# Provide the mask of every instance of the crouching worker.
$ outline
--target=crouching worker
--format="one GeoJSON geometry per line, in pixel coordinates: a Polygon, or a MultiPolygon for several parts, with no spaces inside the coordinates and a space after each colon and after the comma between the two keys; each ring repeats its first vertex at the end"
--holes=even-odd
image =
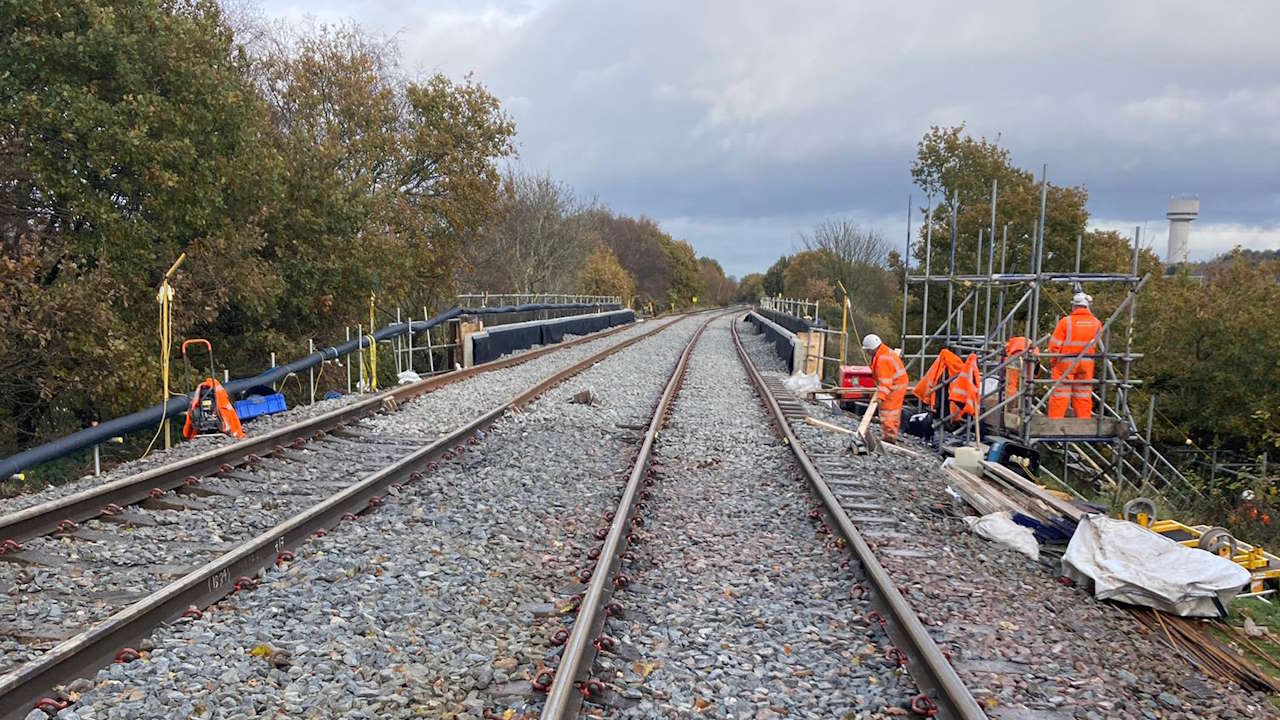
{"type": "Polygon", "coordinates": [[[891,443],[897,443],[901,422],[901,412],[908,385],[907,373],[901,358],[875,334],[867,334],[862,341],[862,349],[871,354],[870,367],[876,383],[876,400],[879,406],[879,415],[882,431],[882,440],[891,443]]]}

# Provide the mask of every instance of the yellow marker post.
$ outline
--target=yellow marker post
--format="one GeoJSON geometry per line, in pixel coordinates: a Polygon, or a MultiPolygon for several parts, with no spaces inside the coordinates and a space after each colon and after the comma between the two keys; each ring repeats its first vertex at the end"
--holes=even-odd
{"type": "MultiPolygon", "coordinates": [[[[170,284],[172,278],[185,259],[185,252],[182,252],[166,273],[158,290],[157,299],[160,306],[159,331],[161,344],[162,406],[167,405],[170,393],[170,361],[172,338],[172,302],[175,294],[170,284]]],[[[165,411],[163,422],[164,444],[166,449],[171,448],[170,421],[165,411]]]]}
{"type": "Polygon", "coordinates": [[[841,280],[836,280],[843,296],[842,313],[841,348],[840,362],[842,366],[846,364],[847,348],[847,328],[850,305],[847,292],[841,280]]]}
{"type": "Polygon", "coordinates": [[[377,342],[373,335],[375,324],[375,294],[371,293],[369,298],[370,340],[370,382],[369,386],[372,391],[377,391],[377,342]]]}

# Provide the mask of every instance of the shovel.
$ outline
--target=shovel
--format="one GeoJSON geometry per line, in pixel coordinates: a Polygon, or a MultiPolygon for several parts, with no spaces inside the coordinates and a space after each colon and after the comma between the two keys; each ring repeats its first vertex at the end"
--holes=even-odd
{"type": "Polygon", "coordinates": [[[878,407],[878,401],[873,399],[869,404],[863,416],[856,433],[852,436],[849,448],[854,454],[864,455],[879,449],[879,440],[869,432],[869,426],[873,415],[878,407]]]}

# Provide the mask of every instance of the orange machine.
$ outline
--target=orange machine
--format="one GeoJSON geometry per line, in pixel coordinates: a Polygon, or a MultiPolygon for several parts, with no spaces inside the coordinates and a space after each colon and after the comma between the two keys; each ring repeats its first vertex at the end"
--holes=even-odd
{"type": "Polygon", "coordinates": [[[183,431],[184,438],[189,439],[202,435],[226,434],[238,439],[245,437],[239,418],[226,391],[214,376],[214,368],[212,346],[208,340],[198,338],[184,341],[181,347],[188,384],[191,384],[191,367],[187,348],[192,345],[202,345],[206,348],[209,358],[209,374],[193,391],[183,431]]]}

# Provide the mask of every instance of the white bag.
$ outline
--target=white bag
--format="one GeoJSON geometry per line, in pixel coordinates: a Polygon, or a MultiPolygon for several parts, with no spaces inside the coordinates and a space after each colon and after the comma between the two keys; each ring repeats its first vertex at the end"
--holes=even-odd
{"type": "Polygon", "coordinates": [[[1034,561],[1039,558],[1039,546],[1032,530],[1014,522],[1009,511],[999,511],[981,517],[969,516],[963,518],[970,530],[980,536],[1007,546],[1018,551],[1034,561]]]}
{"type": "Polygon", "coordinates": [[[784,381],[784,385],[789,391],[798,396],[802,396],[811,391],[817,391],[821,389],[821,381],[817,374],[808,374],[798,373],[791,376],[784,381]]]}

